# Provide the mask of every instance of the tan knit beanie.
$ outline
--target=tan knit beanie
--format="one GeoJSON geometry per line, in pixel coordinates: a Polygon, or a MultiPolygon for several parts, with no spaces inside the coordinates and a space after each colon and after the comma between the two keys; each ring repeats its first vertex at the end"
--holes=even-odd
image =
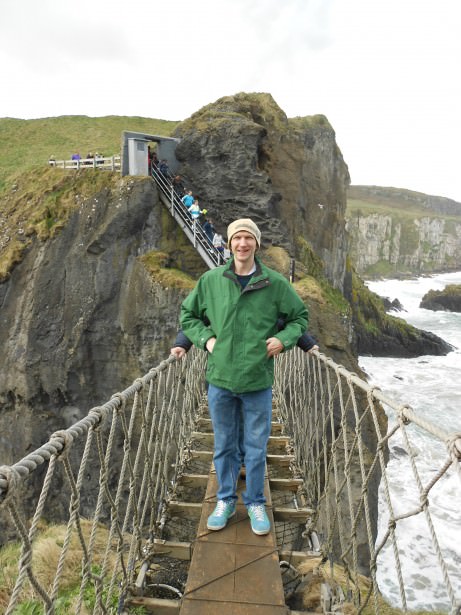
{"type": "Polygon", "coordinates": [[[261,233],[259,229],[255,223],[250,219],[239,219],[229,224],[227,231],[227,238],[228,242],[227,245],[229,249],[233,235],[240,231],[247,231],[255,237],[259,249],[261,238],[261,233]]]}

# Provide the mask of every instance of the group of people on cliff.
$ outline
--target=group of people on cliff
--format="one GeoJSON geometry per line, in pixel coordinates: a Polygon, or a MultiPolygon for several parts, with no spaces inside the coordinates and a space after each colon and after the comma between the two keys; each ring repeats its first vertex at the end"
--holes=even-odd
{"type": "Polygon", "coordinates": [[[148,170],[150,175],[153,172],[157,172],[168,182],[170,178],[170,171],[167,159],[159,159],[157,152],[148,145],[148,170]]]}
{"type": "MultiPolygon", "coordinates": [[[[211,245],[218,251],[223,263],[230,257],[230,253],[227,248],[222,235],[216,230],[213,219],[211,217],[207,217],[208,209],[200,209],[198,198],[194,197],[192,190],[188,190],[181,198],[181,201],[187,209],[193,220],[200,225],[211,245]]],[[[182,181],[179,175],[173,179],[177,180],[173,185],[175,192],[182,181]]]]}
{"type": "MultiPolygon", "coordinates": [[[[230,255],[222,235],[215,228],[214,220],[208,216],[208,210],[204,208],[201,210],[198,197],[194,195],[192,190],[186,188],[182,177],[178,174],[170,177],[168,162],[165,161],[168,180],[175,194],[187,210],[191,218],[193,223],[199,225],[203,231],[211,246],[218,251],[220,258],[224,263],[230,256],[230,255]]],[[[161,162],[156,167],[158,173],[162,173],[160,168],[161,162]]]]}
{"type": "MultiPolygon", "coordinates": [[[[94,166],[94,161],[97,165],[103,163],[104,156],[98,152],[88,152],[84,159],[77,150],[76,152],[72,153],[71,158],[72,161],[76,161],[79,163],[81,162],[82,166],[94,166]]],[[[49,156],[48,162],[49,166],[56,166],[56,159],[53,153],[52,155],[49,156]]]]}

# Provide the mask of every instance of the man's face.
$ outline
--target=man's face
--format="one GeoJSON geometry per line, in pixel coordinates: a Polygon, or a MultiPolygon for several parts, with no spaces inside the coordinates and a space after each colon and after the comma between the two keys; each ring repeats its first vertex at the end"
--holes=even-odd
{"type": "Polygon", "coordinates": [[[257,246],[256,238],[250,233],[246,231],[239,231],[232,236],[231,243],[231,250],[234,255],[234,260],[243,263],[253,262],[257,246]]]}

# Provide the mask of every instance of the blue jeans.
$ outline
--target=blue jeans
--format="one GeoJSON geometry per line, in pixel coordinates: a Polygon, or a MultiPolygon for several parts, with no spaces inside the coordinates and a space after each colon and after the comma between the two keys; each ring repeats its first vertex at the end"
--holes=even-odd
{"type": "Polygon", "coordinates": [[[271,429],[272,407],[272,388],[254,392],[237,394],[225,389],[209,384],[208,391],[209,410],[213,426],[215,447],[213,459],[219,485],[217,499],[237,499],[236,487],[241,465],[240,423],[243,419],[243,438],[244,460],[246,471],[246,489],[242,494],[244,504],[265,503],[264,490],[264,481],[267,444],[271,429]]]}

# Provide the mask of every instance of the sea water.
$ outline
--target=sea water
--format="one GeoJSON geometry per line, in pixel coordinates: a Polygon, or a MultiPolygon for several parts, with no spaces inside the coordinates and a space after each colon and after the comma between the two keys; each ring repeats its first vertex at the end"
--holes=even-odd
{"type": "MultiPolygon", "coordinates": [[[[433,332],[456,348],[446,356],[422,356],[410,359],[359,357],[360,365],[368,375],[369,382],[379,387],[384,394],[399,404],[407,404],[418,414],[448,433],[461,432],[461,313],[426,310],[418,307],[423,296],[429,289],[442,290],[447,284],[461,284],[461,271],[409,280],[386,280],[366,283],[370,290],[393,301],[397,297],[405,310],[394,314],[420,329],[433,332]]],[[[449,611],[450,603],[440,565],[433,547],[430,531],[424,512],[397,523],[396,535],[408,608],[449,611]]],[[[430,509],[438,541],[448,568],[448,573],[457,601],[461,603],[461,480],[452,469],[429,492],[430,509]]],[[[387,471],[395,515],[402,514],[419,506],[419,492],[411,467],[410,457],[404,453],[405,446],[400,430],[397,437],[391,439],[389,460],[387,471]]],[[[447,447],[430,434],[412,424],[408,428],[415,461],[424,487],[448,458],[447,447]]],[[[381,593],[395,606],[402,606],[396,566],[392,548],[389,544],[378,558],[378,582],[381,593]]],[[[379,523],[378,544],[388,526],[388,515],[382,483],[379,498],[379,523]]],[[[395,418],[389,409],[389,425],[395,424],[395,418]]]]}

